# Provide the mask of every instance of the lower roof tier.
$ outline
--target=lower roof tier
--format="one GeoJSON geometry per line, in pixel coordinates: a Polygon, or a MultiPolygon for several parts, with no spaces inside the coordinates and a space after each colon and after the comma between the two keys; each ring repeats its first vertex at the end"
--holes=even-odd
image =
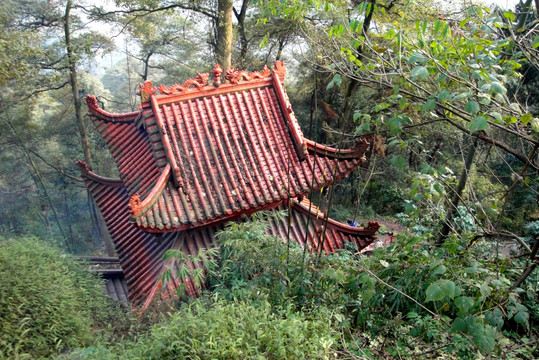
{"type": "MultiPolygon", "coordinates": [[[[208,249],[216,246],[215,233],[225,227],[224,223],[187,230],[160,234],[153,234],[139,229],[130,222],[130,214],[126,207],[130,199],[122,181],[100,177],[92,173],[81,163],[82,176],[104,219],[115,246],[126,281],[130,300],[135,306],[147,307],[159,293],[162,287],[161,279],[164,272],[174,265],[161,260],[167,249],[178,249],[189,255],[196,255],[202,249],[208,249]]],[[[360,250],[366,247],[376,239],[376,232],[379,227],[378,223],[372,222],[365,228],[352,227],[328,218],[309,203],[293,200],[290,207],[284,206],[273,208],[271,212],[290,209],[290,218],[270,217],[269,225],[266,231],[268,235],[278,236],[285,241],[295,242],[311,251],[322,251],[332,253],[350,243],[360,250]]],[[[198,290],[191,278],[175,279],[176,285],[185,284],[187,292],[190,296],[197,296],[198,290]]],[[[189,264],[193,269],[203,265],[198,264],[189,264]]],[[[167,285],[173,290],[173,282],[167,285]]]]}

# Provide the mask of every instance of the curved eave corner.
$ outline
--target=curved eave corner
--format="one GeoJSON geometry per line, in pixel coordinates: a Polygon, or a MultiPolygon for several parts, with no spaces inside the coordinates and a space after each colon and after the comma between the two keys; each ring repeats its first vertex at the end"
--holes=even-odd
{"type": "Polygon", "coordinates": [[[80,160],[76,162],[79,167],[83,179],[87,179],[93,182],[105,185],[116,187],[124,186],[122,179],[104,177],[96,174],[90,170],[87,164],[83,161],[80,160]]]}
{"type": "MultiPolygon", "coordinates": [[[[169,181],[171,172],[171,165],[167,163],[163,171],[160,175],[156,182],[151,191],[144,200],[140,200],[140,196],[137,192],[130,197],[128,206],[132,216],[130,220],[137,224],[138,228],[142,225],[140,220],[152,206],[156,203],[163,192],[169,181]]],[[[142,229],[147,230],[143,226],[142,229]]]]}
{"type": "Polygon", "coordinates": [[[124,123],[131,122],[135,121],[139,116],[141,112],[139,111],[117,114],[110,113],[100,108],[98,102],[97,97],[89,94],[86,98],[86,102],[88,107],[89,115],[94,116],[101,120],[111,122],[120,122],[124,123]]]}
{"type": "Polygon", "coordinates": [[[341,160],[351,160],[356,159],[361,161],[361,164],[367,160],[365,155],[371,146],[372,140],[370,136],[364,136],[366,137],[361,137],[356,140],[355,144],[352,148],[344,149],[339,149],[324,145],[308,139],[304,139],[306,147],[308,152],[319,156],[333,158],[341,160]]]}
{"type": "Polygon", "coordinates": [[[328,225],[332,227],[337,230],[347,234],[358,236],[374,236],[380,227],[379,223],[375,221],[369,221],[367,227],[354,227],[327,217],[324,213],[320,212],[317,207],[313,204],[307,199],[301,201],[294,199],[293,202],[293,207],[298,211],[300,211],[312,216],[314,216],[318,219],[323,222],[327,221],[328,225]]]}

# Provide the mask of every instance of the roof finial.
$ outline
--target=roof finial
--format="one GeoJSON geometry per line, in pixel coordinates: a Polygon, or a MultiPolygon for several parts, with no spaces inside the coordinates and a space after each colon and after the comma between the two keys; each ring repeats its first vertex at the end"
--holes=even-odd
{"type": "Polygon", "coordinates": [[[214,77],[213,81],[213,85],[218,88],[221,84],[221,75],[223,71],[223,70],[219,64],[216,64],[212,71],[211,71],[214,77]]]}
{"type": "Polygon", "coordinates": [[[131,196],[129,201],[128,206],[133,217],[136,217],[142,210],[142,202],[138,193],[135,193],[135,194],[131,196]]]}
{"type": "Polygon", "coordinates": [[[274,66],[273,72],[277,74],[282,83],[284,83],[285,74],[286,72],[286,68],[283,62],[279,60],[276,60],[274,64],[275,68],[274,66]]]}
{"type": "Polygon", "coordinates": [[[142,103],[148,102],[151,96],[156,94],[156,87],[152,86],[152,85],[151,81],[147,80],[143,84],[139,84],[141,100],[142,103]]]}

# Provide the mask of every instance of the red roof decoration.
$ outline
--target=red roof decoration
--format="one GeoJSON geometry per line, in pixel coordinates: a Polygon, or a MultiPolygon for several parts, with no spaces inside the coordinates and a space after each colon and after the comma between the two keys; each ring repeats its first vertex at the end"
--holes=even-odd
{"type": "MultiPolygon", "coordinates": [[[[172,265],[162,262],[162,256],[168,248],[182,248],[190,254],[196,254],[200,249],[214,246],[214,233],[223,227],[225,221],[238,219],[241,215],[276,208],[293,200],[291,209],[292,223],[273,221],[268,233],[306,246],[311,250],[322,250],[330,254],[350,242],[362,249],[374,240],[378,224],[373,222],[366,228],[353,228],[327,218],[310,204],[300,203],[292,199],[329,185],[350,173],[364,162],[369,143],[364,139],[358,140],[353,148],[342,150],[322,145],[304,138],[283,85],[286,70],[282,62],[277,61],[274,68],[250,73],[235,69],[227,70],[222,81],[223,70],[217,64],[212,71],[213,81],[206,72],[181,84],[155,87],[148,80],[140,87],[141,103],[139,111],[122,114],[111,114],[100,108],[94,95],[86,97],[90,118],[105,141],[118,168],[121,180],[103,178],[92,173],[81,163],[82,175],[104,218],[116,248],[125,277],[130,300],[133,304],[147,306],[158,292],[161,274],[172,265]]],[[[190,279],[176,279],[176,284],[186,283],[189,295],[196,295],[198,291],[190,279]]]]}
{"type": "Polygon", "coordinates": [[[284,64],[277,62],[273,72],[266,68],[261,73],[229,70],[225,78],[229,81],[217,87],[208,84],[208,73],[200,74],[195,78],[169,88],[160,85],[159,90],[166,95],[155,95],[155,88],[148,82],[141,88],[142,112],[122,115],[113,115],[100,110],[94,97],[87,97],[91,116],[112,152],[131,198],[133,220],[140,228],[151,232],[178,231],[235,218],[240,215],[274,207],[287,200],[327,186],[348,174],[362,164],[368,144],[365,140],[359,141],[354,149],[341,150],[317,144],[304,138],[293,112],[281,80],[284,76],[284,64]]]}
{"type": "MultiPolygon", "coordinates": [[[[173,248],[182,250],[186,255],[196,255],[200,249],[215,246],[215,233],[223,228],[225,224],[212,225],[184,231],[169,232],[162,235],[146,232],[132,225],[129,221],[130,216],[127,207],[129,200],[126,189],[121,180],[110,179],[98,176],[90,171],[83,162],[79,162],[83,179],[104,218],[113,241],[124,273],[131,303],[137,306],[147,307],[159,293],[162,287],[161,276],[169,268],[175,271],[174,264],[165,264],[161,259],[166,250],[173,248]]],[[[375,241],[379,224],[371,221],[366,228],[352,227],[328,218],[305,200],[301,203],[293,199],[290,210],[291,220],[290,225],[287,218],[280,220],[272,219],[266,233],[307,247],[311,251],[324,250],[327,254],[343,248],[347,242],[353,244],[359,251],[375,241]]],[[[173,293],[173,286],[185,283],[188,295],[193,296],[199,295],[191,277],[184,279],[175,279],[175,284],[169,283],[169,290],[173,293]]],[[[285,206],[272,209],[272,211],[287,210],[285,206]]],[[[191,264],[190,268],[199,268],[201,264],[191,264]]]]}

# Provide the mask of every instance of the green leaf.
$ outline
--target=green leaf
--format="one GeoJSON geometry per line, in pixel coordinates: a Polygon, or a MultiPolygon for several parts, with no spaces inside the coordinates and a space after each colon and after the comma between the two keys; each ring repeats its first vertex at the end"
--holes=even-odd
{"type": "Polygon", "coordinates": [[[327,86],[327,89],[331,89],[332,87],[336,85],[339,86],[341,85],[342,81],[340,74],[335,74],[333,78],[327,86]]]}
{"type": "Polygon", "coordinates": [[[502,330],[501,329],[504,323],[504,316],[502,312],[499,308],[493,308],[495,309],[486,312],[485,315],[485,321],[489,324],[494,327],[498,330],[502,330]]]}
{"type": "Polygon", "coordinates": [[[416,51],[414,51],[410,57],[408,61],[411,64],[419,63],[420,64],[424,64],[427,60],[427,58],[420,53],[416,51]]]}
{"type": "Polygon", "coordinates": [[[497,123],[502,122],[503,122],[501,114],[497,112],[493,112],[489,114],[495,119],[497,123]]]}
{"type": "Polygon", "coordinates": [[[460,296],[455,299],[455,304],[461,313],[462,314],[466,314],[474,305],[474,299],[471,297],[464,296],[460,296]]]}
{"type": "Polygon", "coordinates": [[[429,73],[426,67],[424,66],[419,66],[417,67],[416,67],[411,71],[410,76],[414,79],[424,79],[428,77],[429,75],[429,73]]]}
{"type": "Polygon", "coordinates": [[[468,325],[467,318],[457,317],[453,322],[451,329],[451,331],[456,332],[463,332],[467,331],[468,325]]]}
{"type": "Polygon", "coordinates": [[[523,125],[526,125],[532,120],[533,116],[531,113],[529,113],[520,117],[520,120],[523,125]]]}
{"type": "Polygon", "coordinates": [[[439,92],[438,97],[438,101],[442,101],[447,100],[450,96],[450,92],[446,90],[443,90],[439,92]]]}
{"type": "Polygon", "coordinates": [[[375,111],[373,112],[378,112],[387,108],[391,105],[387,103],[381,103],[383,104],[379,104],[375,106],[373,110],[375,111]]]}
{"type": "Polygon", "coordinates": [[[491,85],[491,90],[492,90],[496,93],[505,95],[507,92],[506,88],[498,82],[492,82],[491,85]]]}
{"type": "Polygon", "coordinates": [[[522,325],[527,329],[529,325],[529,314],[527,310],[527,309],[524,311],[520,311],[515,314],[513,318],[517,323],[522,325]]]}
{"type": "Polygon", "coordinates": [[[475,101],[471,100],[473,101],[468,101],[465,105],[465,110],[471,114],[474,115],[478,113],[480,108],[479,109],[479,104],[475,101]]]}
{"type": "Polygon", "coordinates": [[[491,292],[491,289],[489,285],[485,282],[483,282],[479,287],[481,295],[485,297],[490,296],[491,292]]]}
{"type": "Polygon", "coordinates": [[[539,35],[537,35],[534,39],[532,47],[535,49],[539,47],[539,35]]]}
{"type": "Polygon", "coordinates": [[[516,15],[514,13],[506,11],[506,12],[503,13],[504,17],[511,21],[515,21],[516,17],[516,15]]]}
{"type": "Polygon", "coordinates": [[[422,110],[424,111],[428,111],[434,109],[436,106],[436,99],[433,98],[429,98],[426,103],[422,106],[422,110]]]}
{"type": "Polygon", "coordinates": [[[445,297],[444,293],[439,285],[435,283],[434,283],[430,285],[429,286],[426,291],[426,301],[437,301],[441,300],[445,297]]]}
{"type": "MultiPolygon", "coordinates": [[[[485,354],[489,353],[493,350],[495,345],[494,341],[495,337],[494,329],[490,325],[483,326],[479,323],[476,323],[475,326],[478,330],[474,332],[473,341],[477,346],[481,352],[485,354]]],[[[472,333],[472,330],[469,331],[472,333]]]]}
{"type": "Polygon", "coordinates": [[[404,157],[400,156],[395,156],[397,157],[394,157],[390,160],[391,164],[402,170],[404,169],[406,163],[406,159],[404,157]]]}
{"type": "Polygon", "coordinates": [[[530,125],[533,131],[539,133],[539,118],[533,118],[531,121],[530,125]]]}
{"type": "Polygon", "coordinates": [[[402,141],[399,139],[393,139],[393,140],[389,142],[387,146],[389,147],[393,146],[397,144],[401,144],[402,141]]]}
{"type": "Polygon", "coordinates": [[[434,276],[438,275],[443,274],[447,271],[447,269],[444,265],[440,265],[433,271],[432,275],[434,276]]]}
{"type": "Polygon", "coordinates": [[[484,130],[487,128],[488,124],[487,118],[484,116],[477,116],[469,123],[467,127],[470,132],[472,133],[476,131],[479,131],[484,130]]]}

